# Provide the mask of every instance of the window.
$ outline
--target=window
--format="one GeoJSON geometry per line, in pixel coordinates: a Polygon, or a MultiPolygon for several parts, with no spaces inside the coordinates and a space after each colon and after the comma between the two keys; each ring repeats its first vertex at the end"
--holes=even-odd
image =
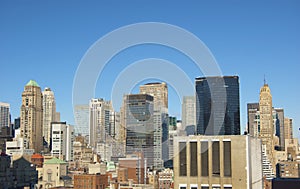
{"type": "Polygon", "coordinates": [[[212,167],[212,172],[214,176],[220,176],[220,154],[219,141],[213,141],[212,148],[212,163],[213,169],[212,167]]]}
{"type": "Polygon", "coordinates": [[[190,176],[198,176],[198,164],[197,160],[198,158],[197,153],[198,155],[197,148],[197,142],[190,142],[190,176]]]}
{"type": "Polygon", "coordinates": [[[202,141],[201,144],[201,176],[206,177],[208,176],[208,162],[209,164],[208,159],[208,141],[202,141]]]}
{"type": "Polygon", "coordinates": [[[186,143],[184,142],[179,142],[179,151],[180,149],[179,156],[179,176],[187,176],[187,170],[186,159],[187,161],[186,156],[186,143]]]}
{"type": "Polygon", "coordinates": [[[201,189],[209,189],[209,187],[207,186],[201,186],[201,189]]]}
{"type": "Polygon", "coordinates": [[[229,141],[223,141],[223,146],[224,152],[223,150],[224,160],[224,176],[230,177],[231,175],[231,142],[229,141]]]}

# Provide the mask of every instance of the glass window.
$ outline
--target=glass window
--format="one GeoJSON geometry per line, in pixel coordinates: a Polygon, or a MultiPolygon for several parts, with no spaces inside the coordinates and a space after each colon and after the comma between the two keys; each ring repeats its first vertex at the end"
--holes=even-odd
{"type": "Polygon", "coordinates": [[[208,159],[208,142],[206,141],[202,141],[201,144],[201,176],[207,177],[208,175],[208,162],[209,164],[208,159]]]}

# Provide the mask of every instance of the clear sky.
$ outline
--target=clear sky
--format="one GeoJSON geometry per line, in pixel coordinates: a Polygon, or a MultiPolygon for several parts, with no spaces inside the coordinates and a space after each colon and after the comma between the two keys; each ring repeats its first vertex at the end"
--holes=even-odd
{"type": "MultiPolygon", "coordinates": [[[[261,1],[180,1],[73,1],[62,1],[58,0],[46,1],[35,1],[29,0],[23,1],[1,0],[0,5],[0,101],[11,103],[12,118],[18,117],[21,103],[21,94],[26,83],[31,79],[37,80],[42,89],[49,87],[54,91],[57,103],[57,111],[61,112],[61,120],[74,124],[72,109],[72,94],[73,80],[80,61],[88,49],[100,38],[111,31],[123,26],[140,22],[161,22],[176,25],[191,32],[204,42],[214,55],[224,75],[240,75],[241,111],[241,126],[243,131],[246,124],[246,103],[259,101],[259,89],[263,84],[264,74],[271,89],[273,97],[273,106],[285,108],[285,116],[294,118],[294,131],[296,132],[300,126],[299,100],[300,92],[299,84],[300,78],[300,1],[283,0],[261,1]]],[[[173,50],[168,48],[156,45],[142,45],[127,50],[119,54],[111,60],[97,84],[95,97],[110,98],[111,86],[120,72],[130,64],[135,61],[146,58],[161,58],[173,62],[186,72],[190,79],[201,76],[201,72],[194,69],[190,60],[173,50]]],[[[180,116],[181,107],[180,100],[172,88],[170,88],[169,111],[170,115],[180,116]]],[[[299,138],[299,130],[295,135],[299,138]]]]}

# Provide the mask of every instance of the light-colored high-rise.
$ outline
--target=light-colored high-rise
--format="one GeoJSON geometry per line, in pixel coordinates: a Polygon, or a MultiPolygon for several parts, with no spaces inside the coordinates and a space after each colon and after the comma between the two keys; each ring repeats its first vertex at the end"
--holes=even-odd
{"type": "Polygon", "coordinates": [[[168,89],[167,84],[163,82],[162,83],[156,82],[158,83],[149,83],[140,86],[140,93],[143,94],[147,94],[153,96],[154,104],[153,120],[155,129],[154,132],[154,167],[158,169],[162,168],[163,166],[163,162],[168,160],[169,158],[168,151],[169,153],[168,146],[168,134],[169,136],[168,127],[168,89]]]}
{"type": "Polygon", "coordinates": [[[23,137],[25,142],[25,148],[30,149],[34,149],[36,153],[40,153],[43,149],[42,127],[43,123],[42,124],[43,116],[42,95],[41,90],[39,86],[36,81],[30,80],[26,85],[22,94],[22,98],[21,113],[20,117],[21,121],[20,123],[21,131],[21,137],[23,137]]]}
{"type": "Polygon", "coordinates": [[[195,130],[196,128],[196,105],[195,96],[185,96],[183,97],[182,108],[182,125],[184,130],[187,127],[194,127],[195,130]]]}
{"type": "Polygon", "coordinates": [[[77,134],[81,134],[83,136],[88,136],[89,134],[89,105],[87,104],[85,105],[75,105],[74,111],[75,125],[75,133],[77,134]]]}
{"type": "Polygon", "coordinates": [[[6,103],[0,102],[0,131],[1,133],[1,128],[4,127],[9,127],[10,125],[10,104],[6,103]]]}
{"type": "Polygon", "coordinates": [[[262,145],[265,145],[265,151],[266,155],[271,163],[274,172],[276,170],[274,156],[274,149],[275,143],[274,145],[275,137],[274,122],[273,118],[273,114],[272,97],[270,89],[268,85],[264,83],[264,85],[260,90],[259,112],[260,114],[260,130],[259,137],[262,141],[262,145]]]}
{"type": "Polygon", "coordinates": [[[43,97],[43,136],[46,142],[50,145],[51,131],[51,122],[59,121],[60,120],[56,120],[56,104],[54,95],[53,90],[52,92],[50,88],[45,88],[43,92],[42,91],[43,97]]]}
{"type": "Polygon", "coordinates": [[[97,143],[104,143],[106,142],[106,138],[109,132],[110,119],[110,115],[113,110],[112,105],[110,101],[106,101],[102,99],[92,99],[90,100],[89,109],[89,126],[90,128],[89,145],[95,148],[97,147],[97,143]]]}
{"type": "Polygon", "coordinates": [[[74,134],[74,130],[73,126],[66,124],[66,122],[52,122],[52,148],[51,155],[60,159],[63,160],[69,161],[73,160],[73,148],[74,134]]]}

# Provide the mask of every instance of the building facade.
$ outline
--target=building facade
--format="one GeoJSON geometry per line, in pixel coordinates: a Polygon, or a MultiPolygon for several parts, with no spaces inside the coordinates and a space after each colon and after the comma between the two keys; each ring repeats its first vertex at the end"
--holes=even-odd
{"type": "MultiPolygon", "coordinates": [[[[196,127],[196,105],[195,96],[185,96],[183,97],[182,106],[182,125],[184,130],[187,127],[193,127],[195,129],[196,127]]],[[[194,135],[196,131],[196,130],[194,130],[194,135]]]]}
{"type": "Polygon", "coordinates": [[[30,149],[34,149],[36,153],[40,153],[43,149],[42,127],[43,123],[42,121],[43,119],[43,114],[42,95],[41,90],[39,86],[35,81],[31,80],[26,84],[26,85],[22,94],[22,98],[21,113],[20,117],[21,121],[20,123],[21,131],[21,135],[24,139],[25,144],[25,148],[30,149]]]}
{"type": "Polygon", "coordinates": [[[162,83],[157,82],[155,83],[149,83],[140,86],[140,94],[147,94],[153,96],[153,104],[154,102],[153,114],[154,132],[154,166],[158,169],[164,168],[163,167],[163,163],[168,160],[169,157],[168,152],[168,132],[169,128],[168,119],[168,88],[166,83],[162,82],[162,83]]]}
{"type": "Polygon", "coordinates": [[[196,116],[197,134],[206,135],[240,135],[240,107],[239,84],[239,76],[224,76],[222,77],[204,77],[196,78],[195,82],[196,94],[196,116]]]}
{"type": "Polygon", "coordinates": [[[83,136],[88,136],[90,134],[89,131],[90,130],[89,125],[89,105],[87,104],[85,105],[75,105],[74,111],[75,125],[75,133],[77,134],[81,134],[83,136]]]}
{"type": "Polygon", "coordinates": [[[93,148],[97,148],[97,143],[106,143],[106,139],[109,134],[108,135],[110,128],[110,115],[113,110],[112,105],[110,101],[105,101],[102,99],[92,99],[90,100],[89,109],[89,125],[90,129],[89,138],[89,143],[93,148]]]}
{"type": "Polygon", "coordinates": [[[221,136],[194,136],[176,137],[174,143],[174,189],[181,189],[233,189],[238,188],[259,189],[263,188],[261,149],[261,140],[256,138],[245,135],[226,135],[221,136]]]}
{"type": "Polygon", "coordinates": [[[130,95],[125,95],[123,105],[125,109],[124,113],[126,133],[126,154],[132,154],[135,152],[143,152],[145,158],[147,159],[148,167],[154,167],[154,136],[153,111],[153,97],[147,94],[134,94],[130,95]]]}
{"type": "Polygon", "coordinates": [[[10,127],[10,104],[6,103],[0,102],[0,131],[2,127],[10,127]]]}
{"type": "Polygon", "coordinates": [[[66,122],[52,122],[52,139],[51,148],[52,146],[51,155],[54,157],[56,157],[62,160],[69,161],[73,160],[74,153],[73,152],[74,133],[74,129],[73,126],[66,124],[66,122]]]}
{"type": "Polygon", "coordinates": [[[49,146],[51,142],[50,140],[51,136],[51,122],[56,122],[60,121],[56,119],[56,104],[54,95],[53,90],[52,92],[50,88],[45,88],[43,92],[42,91],[43,97],[43,136],[48,145],[49,146]]]}

